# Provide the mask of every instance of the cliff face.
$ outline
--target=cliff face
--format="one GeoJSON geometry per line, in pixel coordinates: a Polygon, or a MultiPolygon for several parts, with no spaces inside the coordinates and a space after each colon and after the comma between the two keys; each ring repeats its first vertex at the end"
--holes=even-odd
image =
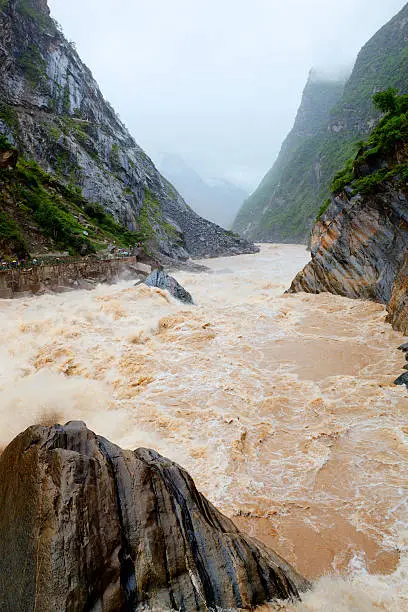
{"type": "MultiPolygon", "coordinates": [[[[343,89],[339,83],[332,91],[322,91],[316,108],[320,110],[320,118],[311,137],[299,142],[297,149],[287,156],[282,153],[275,166],[240,212],[233,228],[249,238],[261,240],[296,242],[306,242],[314,220],[322,204],[329,197],[329,185],[334,175],[357,149],[355,143],[368,135],[379,120],[380,114],[372,105],[372,95],[377,91],[393,87],[403,92],[408,91],[408,56],[407,49],[408,27],[408,4],[370,40],[359,53],[353,72],[343,89]]],[[[308,85],[305,90],[304,99],[308,92],[308,85]]],[[[299,112],[302,117],[302,106],[299,112]]]]}
{"type": "Polygon", "coordinates": [[[404,332],[408,330],[407,272],[408,236],[408,95],[397,96],[391,92],[381,93],[383,109],[388,111],[359,152],[353,163],[347,164],[345,170],[337,175],[333,183],[336,195],[332,195],[330,203],[315,225],[312,235],[312,261],[295,277],[289,292],[304,291],[314,293],[326,291],[354,298],[369,299],[386,304],[389,312],[389,320],[395,328],[404,332]]]}
{"type": "Polygon", "coordinates": [[[312,239],[312,261],[297,275],[291,286],[290,292],[305,291],[311,293],[329,292],[353,298],[369,299],[387,304],[391,297],[394,282],[403,263],[405,250],[408,245],[408,190],[406,185],[397,186],[392,182],[382,184],[375,194],[354,196],[345,192],[334,199],[313,230],[312,239]]]}
{"type": "Polygon", "coordinates": [[[66,185],[80,189],[86,201],[99,204],[128,230],[138,232],[153,249],[172,257],[202,256],[254,251],[253,246],[237,239],[213,224],[202,219],[190,209],[172,186],[158,172],[152,162],[135,142],[111,107],[104,99],[91,73],[81,61],[72,44],[68,43],[50,16],[46,0],[0,0],[0,129],[25,157],[36,161],[47,172],[66,185]]]}
{"type": "Polygon", "coordinates": [[[99,610],[106,612],[153,610],[203,611],[210,609],[247,609],[269,600],[295,598],[309,585],[282,559],[259,543],[240,533],[231,521],[219,513],[196,489],[190,476],[177,465],[150,450],[124,451],[88,430],[83,423],[73,422],[63,427],[31,427],[9,445],[0,458],[0,575],[1,609],[7,612],[14,610],[99,610]]]}

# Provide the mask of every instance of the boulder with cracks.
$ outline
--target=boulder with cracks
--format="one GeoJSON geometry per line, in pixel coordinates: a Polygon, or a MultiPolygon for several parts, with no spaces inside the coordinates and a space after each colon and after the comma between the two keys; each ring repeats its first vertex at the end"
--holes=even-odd
{"type": "Polygon", "coordinates": [[[33,426],[17,437],[0,456],[0,608],[2,612],[40,610],[44,612],[89,610],[107,612],[147,610],[182,610],[191,612],[213,609],[247,609],[270,600],[296,598],[309,585],[284,560],[258,542],[240,533],[233,523],[219,512],[197,490],[191,478],[182,468],[151,450],[125,451],[92,432],[82,422],[72,422],[64,426],[33,426]]]}

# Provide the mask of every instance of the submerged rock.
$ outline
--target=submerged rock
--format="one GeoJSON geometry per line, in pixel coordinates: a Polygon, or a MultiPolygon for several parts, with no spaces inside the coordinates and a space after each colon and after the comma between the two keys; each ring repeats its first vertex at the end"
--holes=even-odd
{"type": "Polygon", "coordinates": [[[0,456],[0,610],[7,612],[18,610],[38,610],[42,612],[96,610],[105,612],[134,611],[142,609],[200,611],[211,609],[249,608],[269,600],[296,598],[309,584],[277,555],[258,542],[240,533],[232,522],[216,510],[197,490],[191,478],[182,468],[151,450],[124,451],[90,431],[80,422],[71,422],[64,427],[57,425],[53,427],[33,426],[17,437],[0,456]]]}
{"type": "Polygon", "coordinates": [[[144,281],[144,283],[149,286],[167,290],[172,296],[181,301],[186,303],[193,304],[193,299],[190,293],[181,286],[174,277],[171,276],[162,270],[154,270],[144,281]]]}

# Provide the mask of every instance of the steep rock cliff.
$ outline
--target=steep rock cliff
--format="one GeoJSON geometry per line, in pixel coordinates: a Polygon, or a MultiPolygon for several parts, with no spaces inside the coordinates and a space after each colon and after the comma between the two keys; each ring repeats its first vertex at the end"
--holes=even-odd
{"type": "Polygon", "coordinates": [[[348,163],[343,171],[336,176],[332,186],[335,191],[327,208],[320,217],[313,230],[311,247],[312,261],[295,277],[289,292],[304,291],[314,293],[326,291],[354,298],[370,299],[388,305],[389,317],[395,328],[405,332],[408,328],[406,290],[408,242],[408,95],[398,96],[390,90],[375,96],[377,105],[388,111],[365,144],[361,148],[353,163],[348,163]]]}
{"type": "Polygon", "coordinates": [[[258,542],[240,533],[231,521],[219,513],[196,489],[190,476],[177,465],[150,450],[124,451],[88,430],[82,422],[72,422],[64,426],[45,427],[34,426],[22,433],[6,448],[0,459],[0,609],[6,612],[17,610],[63,611],[98,610],[105,612],[156,610],[202,611],[210,609],[249,608],[268,600],[294,598],[309,585],[277,555],[258,542]]]}
{"type": "Polygon", "coordinates": [[[254,251],[254,247],[200,217],[191,210],[172,186],[158,172],[150,159],[135,142],[112,108],[104,99],[90,71],[81,61],[73,45],[66,40],[51,17],[46,0],[0,0],[0,129],[25,157],[36,161],[47,172],[66,185],[79,189],[87,202],[99,204],[128,230],[137,232],[152,249],[172,257],[202,256],[254,251]]]}
{"type": "MultiPolygon", "coordinates": [[[[321,107],[320,124],[315,124],[315,132],[310,137],[299,143],[297,148],[288,158],[281,154],[276,165],[241,210],[232,228],[250,239],[293,242],[306,242],[319,209],[330,193],[330,183],[335,173],[340,170],[348,158],[357,152],[356,141],[367,137],[380,118],[380,114],[372,104],[372,94],[392,86],[403,92],[408,91],[408,3],[395,17],[376,33],[360,52],[352,73],[343,89],[340,84],[332,92],[323,90],[317,101],[317,108],[321,107]]],[[[304,97],[308,94],[309,84],[305,91],[304,97]]]]}

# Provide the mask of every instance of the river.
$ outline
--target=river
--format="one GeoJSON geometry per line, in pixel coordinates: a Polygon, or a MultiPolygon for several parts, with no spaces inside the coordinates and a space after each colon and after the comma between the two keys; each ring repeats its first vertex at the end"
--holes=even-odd
{"type": "Polygon", "coordinates": [[[308,578],[319,580],[315,589],[296,610],[407,610],[408,606],[406,550],[408,543],[408,392],[392,384],[405,362],[397,348],[404,338],[385,323],[385,310],[381,305],[329,295],[282,295],[299,269],[308,261],[308,253],[299,245],[263,245],[260,254],[203,261],[213,273],[175,273],[176,278],[191,292],[198,306],[186,306],[171,299],[165,292],[126,282],[93,290],[0,302],[0,447],[5,445],[22,430],[35,422],[48,424],[81,418],[90,428],[126,448],[152,447],[186,467],[203,493],[242,528],[274,548],[308,578]]]}

